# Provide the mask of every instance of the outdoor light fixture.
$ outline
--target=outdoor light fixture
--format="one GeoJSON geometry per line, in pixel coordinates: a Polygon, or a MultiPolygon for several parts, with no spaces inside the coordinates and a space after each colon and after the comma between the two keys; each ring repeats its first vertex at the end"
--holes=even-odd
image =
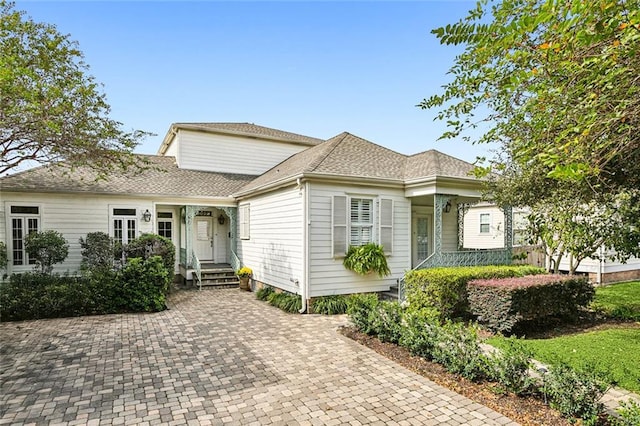
{"type": "Polygon", "coordinates": [[[220,225],[224,225],[225,221],[225,218],[223,214],[220,214],[218,218],[218,222],[220,225]]]}
{"type": "Polygon", "coordinates": [[[444,206],[444,211],[445,213],[449,213],[451,210],[451,206],[452,208],[451,202],[448,200],[446,203],[445,208],[444,206]]]}
{"type": "Polygon", "coordinates": [[[152,217],[152,215],[147,208],[143,214],[142,213],[142,218],[144,222],[150,222],[152,217]]]}

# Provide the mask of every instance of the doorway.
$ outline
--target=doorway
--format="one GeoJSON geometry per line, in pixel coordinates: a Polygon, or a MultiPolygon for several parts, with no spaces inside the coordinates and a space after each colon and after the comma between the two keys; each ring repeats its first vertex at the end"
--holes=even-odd
{"type": "Polygon", "coordinates": [[[412,237],[412,267],[416,267],[430,255],[432,251],[431,232],[430,233],[431,225],[431,215],[421,214],[414,214],[413,217],[412,230],[413,228],[412,237]]]}

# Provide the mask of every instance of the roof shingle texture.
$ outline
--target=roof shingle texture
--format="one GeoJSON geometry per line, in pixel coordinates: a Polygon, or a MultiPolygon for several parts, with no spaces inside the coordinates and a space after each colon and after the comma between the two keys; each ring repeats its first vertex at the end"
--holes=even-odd
{"type": "Polygon", "coordinates": [[[307,136],[275,129],[257,125],[250,123],[174,123],[172,126],[183,129],[207,131],[217,131],[229,134],[234,134],[246,136],[255,136],[269,138],[308,145],[316,145],[324,142],[324,140],[307,136]]]}
{"type": "Polygon", "coordinates": [[[398,182],[438,176],[469,178],[474,165],[434,150],[430,150],[410,156],[404,155],[383,147],[351,134],[344,132],[319,145],[296,154],[271,169],[242,188],[241,192],[247,192],[273,183],[304,174],[314,173],[337,176],[397,180],[398,182]]]}
{"type": "Polygon", "coordinates": [[[123,172],[113,171],[107,180],[97,180],[97,174],[88,167],[80,167],[71,171],[55,166],[44,166],[1,178],[0,183],[0,190],[5,191],[75,192],[88,193],[103,193],[137,195],[157,195],[181,197],[228,197],[255,178],[255,175],[247,175],[199,171],[179,169],[173,157],[140,155],[148,161],[150,166],[147,170],[123,172]]]}

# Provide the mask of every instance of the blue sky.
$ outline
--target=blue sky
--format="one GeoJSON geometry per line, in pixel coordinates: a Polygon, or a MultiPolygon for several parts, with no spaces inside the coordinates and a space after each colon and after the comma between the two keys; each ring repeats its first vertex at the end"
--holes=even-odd
{"type": "Polygon", "coordinates": [[[445,128],[443,123],[433,121],[436,111],[425,111],[414,106],[426,97],[437,92],[448,79],[446,73],[460,49],[440,45],[430,29],[458,21],[476,2],[456,1],[373,2],[205,2],[85,2],[17,1],[15,6],[36,20],[55,24],[59,30],[78,42],[93,75],[102,84],[112,109],[112,117],[123,123],[126,129],[141,129],[158,134],[147,139],[136,151],[143,153],[155,153],[171,122],[249,122],[321,138],[329,138],[345,130],[406,155],[434,148],[468,161],[486,153],[488,146],[474,146],[461,141],[435,141],[445,128]]]}

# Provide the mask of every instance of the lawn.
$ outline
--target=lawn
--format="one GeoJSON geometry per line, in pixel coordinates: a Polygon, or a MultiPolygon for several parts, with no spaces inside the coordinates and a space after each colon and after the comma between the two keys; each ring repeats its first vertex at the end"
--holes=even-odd
{"type": "MultiPolygon", "coordinates": [[[[597,370],[606,374],[620,387],[640,394],[640,324],[631,322],[627,324],[616,324],[602,325],[596,330],[541,339],[526,339],[521,341],[534,353],[534,358],[544,363],[550,364],[565,362],[576,368],[591,366],[597,370]]],[[[592,308],[614,319],[640,320],[640,282],[636,281],[597,288],[592,308]]],[[[502,345],[502,337],[489,338],[488,343],[498,347],[502,345]]]]}
{"type": "Polygon", "coordinates": [[[613,318],[633,320],[640,321],[640,281],[616,284],[596,288],[596,292],[594,300],[591,306],[595,310],[613,318]]]}

